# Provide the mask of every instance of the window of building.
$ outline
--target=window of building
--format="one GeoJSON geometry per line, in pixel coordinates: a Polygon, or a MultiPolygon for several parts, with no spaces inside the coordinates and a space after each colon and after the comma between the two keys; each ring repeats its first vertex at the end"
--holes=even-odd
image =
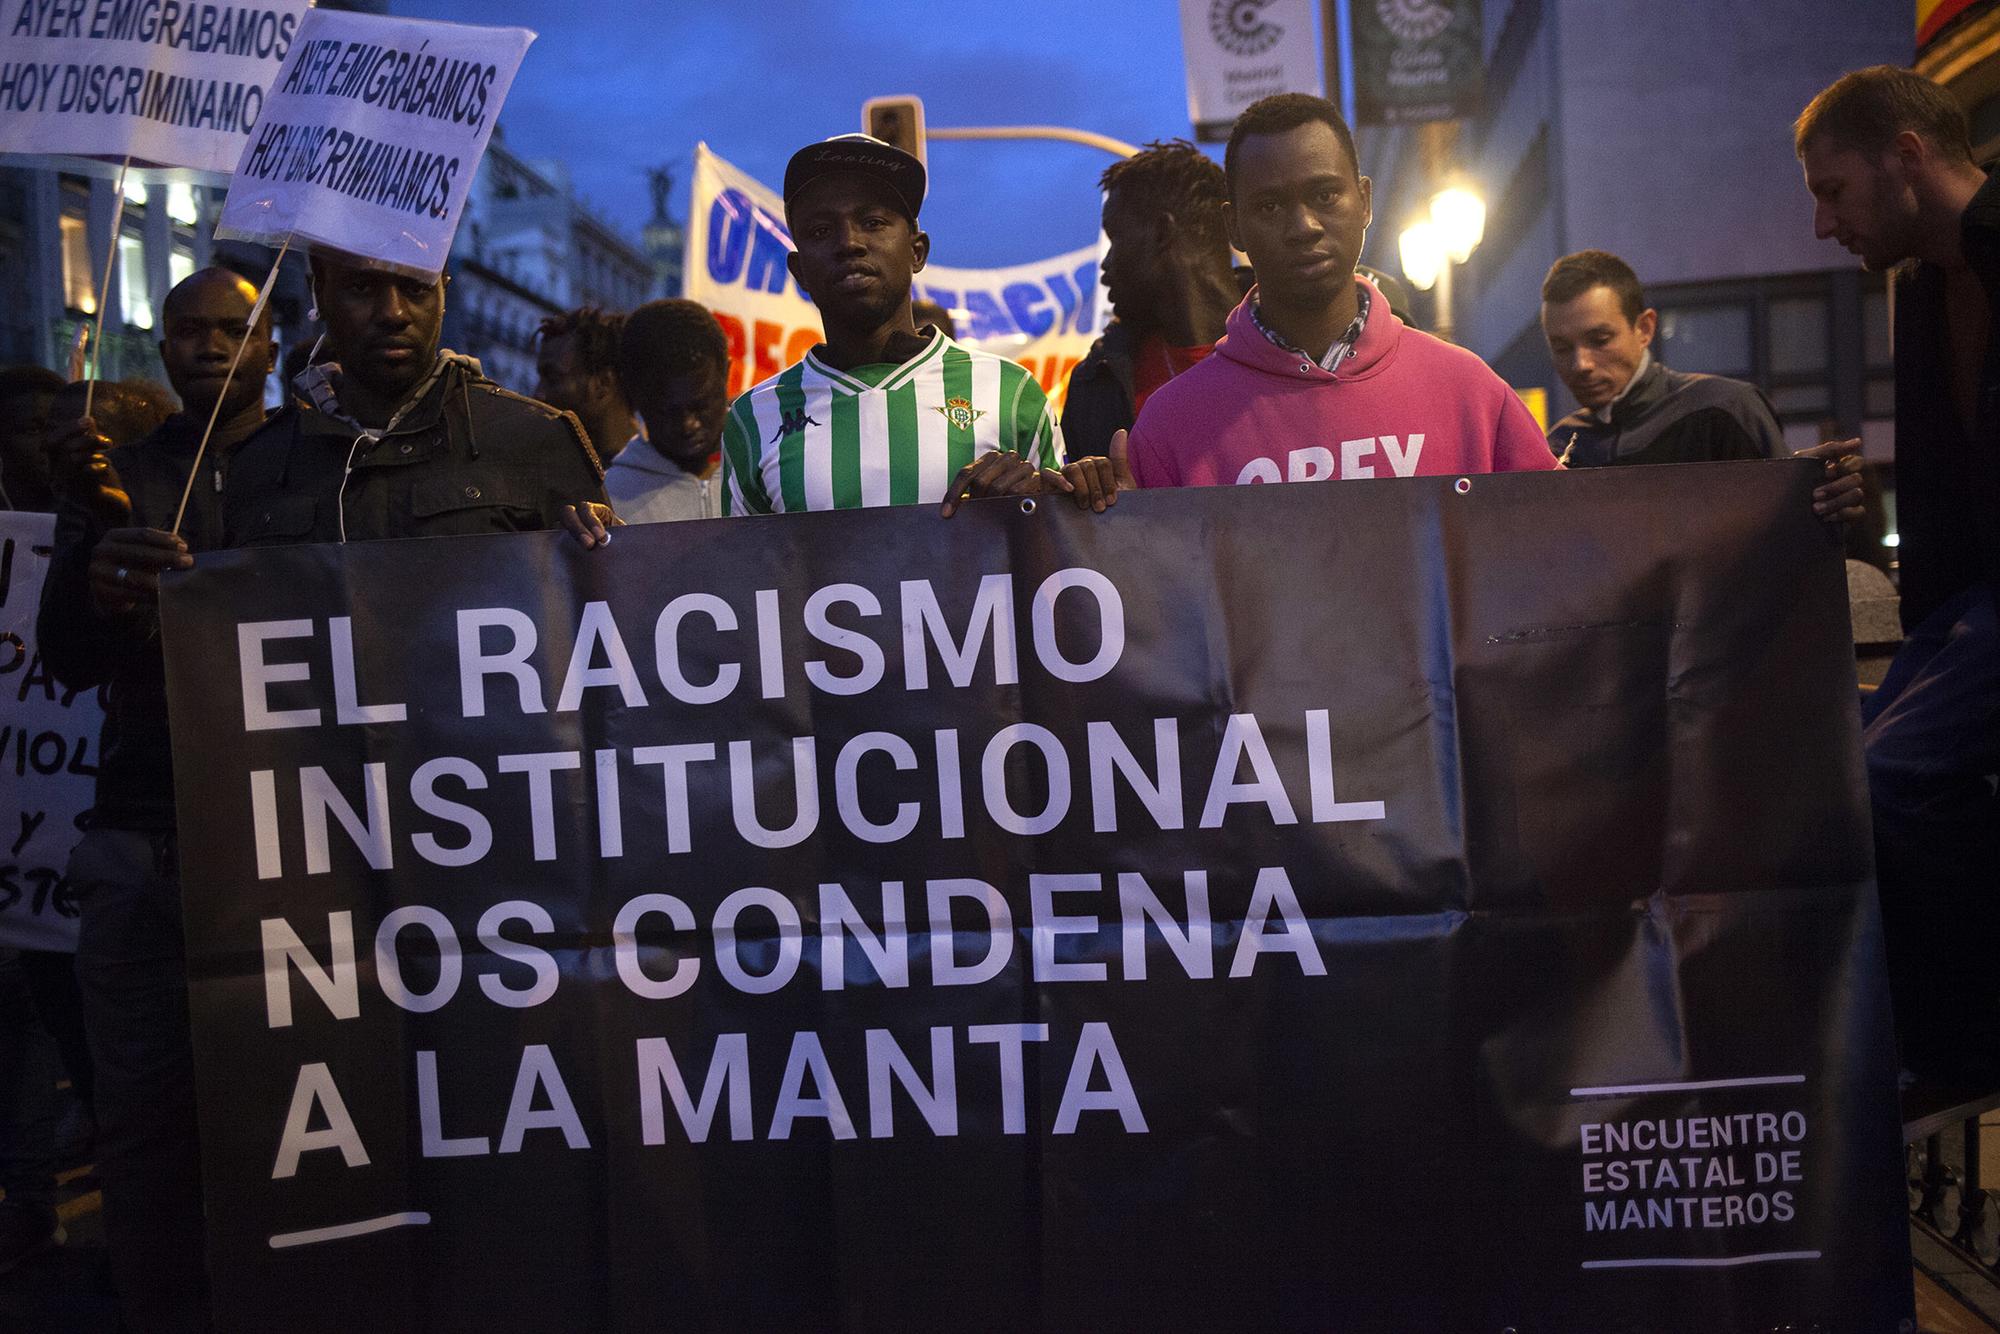
{"type": "Polygon", "coordinates": [[[1830,411],[1827,387],[1822,383],[1774,386],[1768,396],[1773,408],[1782,420],[1808,416],[1819,417],[1827,415],[1830,411]]]}
{"type": "Polygon", "coordinates": [[[184,184],[174,184],[169,187],[167,201],[167,213],[173,222],[190,227],[196,226],[200,220],[199,208],[192,187],[184,184]]]}
{"type": "Polygon", "coordinates": [[[73,215],[66,212],[60,221],[63,280],[66,306],[87,315],[96,314],[97,304],[86,220],[80,213],[73,215]]]}
{"type": "Polygon", "coordinates": [[[176,286],[195,272],[194,257],[190,248],[177,241],[169,257],[169,288],[176,286]]]}
{"type": "Polygon", "coordinates": [[[1829,370],[1830,334],[1827,303],[1823,297],[1776,298],[1769,303],[1770,368],[1774,376],[1809,374],[1823,379],[1829,370]]]}
{"type": "Polygon", "coordinates": [[[1869,369],[1893,369],[1893,359],[1887,291],[1878,287],[1864,293],[1862,304],[1865,360],[1869,369]]]}
{"type": "Polygon", "coordinates": [[[154,325],[154,315],[146,268],[145,246],[141,237],[131,233],[121,233],[118,242],[118,261],[116,279],[119,285],[120,305],[124,321],[128,326],[140,329],[151,329],[154,325]]]}
{"type": "Polygon", "coordinates": [[[1894,418],[1894,381],[1892,377],[1887,379],[1870,378],[1865,391],[1865,415],[1870,418],[1894,418]]]}
{"type": "Polygon", "coordinates": [[[1865,388],[1865,416],[1885,423],[1894,416],[1894,366],[1889,302],[1886,288],[1878,284],[1864,293],[1862,303],[1865,364],[1868,376],[1865,388]]]}
{"type": "Polygon", "coordinates": [[[1742,304],[1660,309],[1659,344],[1663,360],[1676,370],[1748,377],[1752,368],[1751,325],[1750,309],[1742,304]]]}

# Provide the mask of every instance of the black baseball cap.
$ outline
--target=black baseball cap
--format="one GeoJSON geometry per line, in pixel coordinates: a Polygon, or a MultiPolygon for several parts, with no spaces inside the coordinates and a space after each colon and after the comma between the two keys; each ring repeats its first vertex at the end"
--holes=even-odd
{"type": "Polygon", "coordinates": [[[914,224],[926,195],[927,180],[924,166],[916,157],[888,143],[865,134],[850,133],[809,145],[792,155],[784,175],[782,194],[788,210],[793,200],[810,183],[825,176],[842,173],[855,173],[873,177],[887,184],[903,206],[906,215],[914,224]]]}

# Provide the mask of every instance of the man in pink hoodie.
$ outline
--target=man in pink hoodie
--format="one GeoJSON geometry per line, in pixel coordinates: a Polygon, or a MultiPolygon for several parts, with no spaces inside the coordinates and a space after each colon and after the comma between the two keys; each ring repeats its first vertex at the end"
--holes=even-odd
{"type": "Polygon", "coordinates": [[[1238,119],[1225,153],[1227,227],[1233,244],[1248,255],[1260,281],[1228,318],[1226,335],[1212,356],[1156,390],[1137,419],[1128,444],[1130,474],[1141,488],[1552,469],[1557,464],[1532,416],[1511,389],[1474,354],[1402,324],[1376,289],[1354,272],[1371,218],[1371,182],[1359,172],[1350,130],[1332,103],[1306,94],[1282,94],[1254,102],[1238,119]]]}

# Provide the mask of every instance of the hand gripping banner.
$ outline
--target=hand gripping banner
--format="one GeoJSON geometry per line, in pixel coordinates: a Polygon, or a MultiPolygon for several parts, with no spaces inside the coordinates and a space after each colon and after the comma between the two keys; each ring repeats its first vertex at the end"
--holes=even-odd
{"type": "Polygon", "coordinates": [[[554,534],[208,554],[164,598],[213,1274],[221,1329],[472,1330],[778,1328],[1894,1329],[1912,1306],[1895,1091],[1839,545],[1809,510],[1814,468],[1791,462],[1127,494],[1109,514],[981,501],[950,521],[904,509],[632,527],[595,553],[554,534]]]}

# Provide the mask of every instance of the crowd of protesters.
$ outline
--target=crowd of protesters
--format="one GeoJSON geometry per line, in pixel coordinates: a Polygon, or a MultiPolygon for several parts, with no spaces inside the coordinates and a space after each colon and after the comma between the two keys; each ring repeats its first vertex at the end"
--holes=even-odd
{"type": "MultiPolygon", "coordinates": [[[[167,296],[160,355],[180,409],[167,415],[144,385],[99,385],[87,418],[72,386],[38,369],[0,373],[6,504],[59,515],[38,630],[48,668],[68,687],[109,687],[97,804],[69,872],[82,912],[73,994],[37,987],[41,1009],[79,1006],[89,1041],[72,1078],[91,1090],[113,1273],[128,1326],[143,1331],[203,1328],[202,1218],[171,766],[157,611],[159,577],[217,548],[565,528],[585,548],[612,541],[618,524],[890,505],[958,506],[981,497],[1055,492],[1100,513],[1130,489],[1772,458],[1785,453],[1772,409],[1753,386],[1664,366],[1639,277],[1619,257],[1592,249],[1559,259],[1544,284],[1541,317],[1555,371],[1581,406],[1547,431],[1478,356],[1414,328],[1396,309],[1401,293],[1357,268],[1373,207],[1348,126],[1328,101],[1287,93],[1245,109],[1219,165],[1187,143],[1157,143],[1105,172],[1103,273],[1115,318],[1069,379],[1061,418],[1024,367],[954,339],[945,312],[913,310],[910,288],[931,244],[919,225],[928,179],[917,158],[862,135],[802,147],[783,177],[791,272],[823,317],[825,342],[729,403],[727,343],[713,315],[689,300],[656,301],[624,315],[584,308],[544,323],[536,398],[508,393],[438,342],[447,287],[326,252],[312,257],[311,288],[325,339],[267,416],[262,397],[275,349],[249,283],[219,268],[195,273],[167,296]]],[[[1793,128],[1818,231],[1897,278],[1897,475],[1906,648],[1867,707],[1865,735],[1901,1036],[1912,1068],[2000,1070],[2000,904],[1995,901],[2000,684],[1994,608],[2000,420],[2000,197],[1972,158],[1966,119],[1943,91],[1909,72],[1883,66],[1846,76],[1811,102],[1793,128]]],[[[19,1114],[21,1024],[9,1019],[0,1054],[4,1262],[48,1241],[55,1231],[33,1117],[19,1114]]],[[[1832,524],[1860,515],[1859,443],[1842,440],[1806,452],[1825,465],[1812,507],[1832,524]]]]}

